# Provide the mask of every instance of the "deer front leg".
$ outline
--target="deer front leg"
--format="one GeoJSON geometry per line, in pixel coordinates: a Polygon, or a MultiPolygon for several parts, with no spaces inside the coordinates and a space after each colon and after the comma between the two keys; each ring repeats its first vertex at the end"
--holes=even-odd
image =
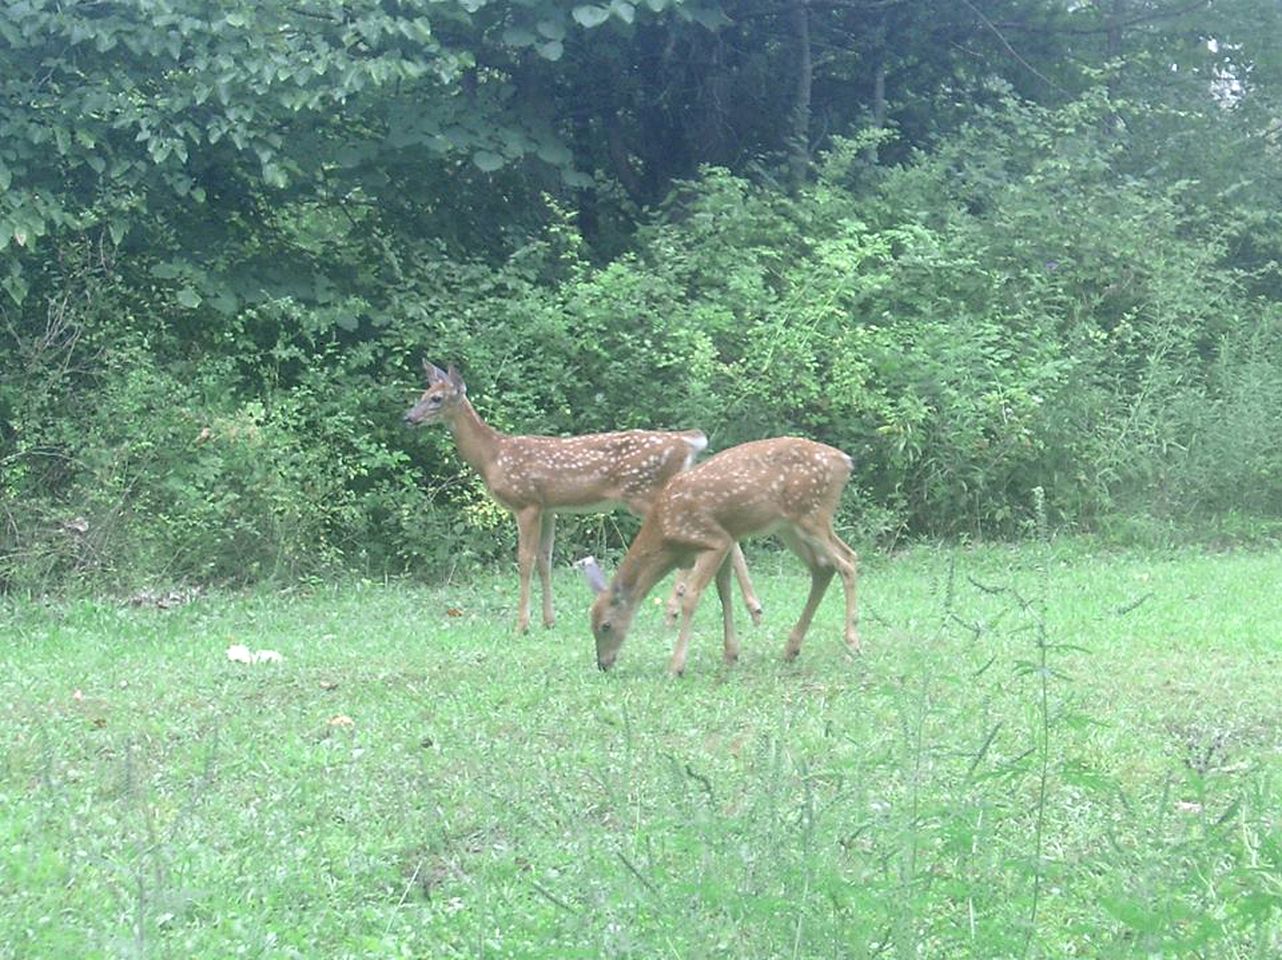
{"type": "Polygon", "coordinates": [[[733,566],[733,570],[743,596],[744,602],[754,626],[760,626],[763,614],[763,607],[754,589],[740,545],[736,542],[731,551],[731,562],[733,566]]]}
{"type": "Polygon", "coordinates": [[[842,578],[846,602],[844,633],[844,639],[849,654],[858,654],[861,648],[857,627],[858,622],[857,601],[858,555],[834,534],[830,536],[836,557],[834,561],[838,572],[842,578]]]}
{"type": "Polygon", "coordinates": [[[555,535],[556,513],[546,512],[542,516],[537,559],[537,564],[542,590],[542,602],[543,622],[545,627],[550,628],[556,623],[553,608],[551,581],[551,560],[555,535]]]}
{"type": "Polygon", "coordinates": [[[723,659],[728,666],[737,662],[740,652],[740,646],[735,631],[733,619],[733,600],[731,586],[732,561],[723,563],[717,572],[715,581],[723,615],[723,659]]]}
{"type": "Polygon", "coordinates": [[[692,626],[692,618],[703,591],[719,570],[725,559],[728,547],[710,549],[701,553],[685,579],[685,592],[681,600],[681,624],[679,634],[675,644],[668,671],[671,676],[679,676],[684,672],[692,626]]]}
{"type": "MultiPolygon", "coordinates": [[[[737,542],[730,551],[730,561],[734,574],[742,593],[745,605],[754,626],[759,626],[763,616],[763,607],[755,592],[742,551],[737,542]]],[[[689,571],[683,570],[678,572],[673,588],[665,607],[665,623],[669,626],[676,624],[681,608],[681,601],[686,592],[689,571]]]]}
{"type": "Polygon", "coordinates": [[[516,629],[518,634],[527,633],[530,617],[531,580],[540,538],[541,524],[541,510],[535,506],[521,510],[516,513],[518,528],[518,569],[520,584],[519,604],[516,629]]]}
{"type": "Polygon", "coordinates": [[[681,610],[681,602],[686,593],[686,583],[690,571],[686,569],[679,569],[676,574],[671,592],[665,606],[664,622],[670,628],[677,623],[681,610]]]}

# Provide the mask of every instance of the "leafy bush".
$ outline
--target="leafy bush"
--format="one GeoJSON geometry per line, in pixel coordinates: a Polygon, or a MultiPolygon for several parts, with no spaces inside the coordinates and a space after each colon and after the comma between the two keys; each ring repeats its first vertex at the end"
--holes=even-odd
{"type": "MultiPolygon", "coordinates": [[[[27,301],[47,305],[10,322],[1,365],[0,577],[7,588],[37,589],[71,578],[121,584],[154,578],[235,581],[355,572],[436,574],[456,564],[511,557],[514,527],[457,457],[446,430],[405,431],[398,419],[420,387],[419,359],[460,365],[478,410],[502,430],[559,434],[638,426],[703,428],[716,449],[757,437],[798,432],[836,445],[853,455],[857,468],[841,523],[855,539],[1018,536],[1042,525],[1121,530],[1117,517],[1245,532],[1272,530],[1282,504],[1278,441],[1282,402],[1282,324],[1259,271],[1248,277],[1226,265],[1238,225],[1225,209],[1212,216],[1193,182],[1154,184],[1130,176],[1110,119],[1128,108],[1096,94],[1051,111],[1010,100],[903,167],[867,168],[859,141],[836,141],[812,183],[791,197],[715,167],[679,189],[620,257],[594,264],[568,213],[549,200],[544,229],[500,263],[461,260],[429,240],[391,254],[376,234],[320,231],[301,208],[279,218],[317,258],[349,263],[351,289],[311,297],[241,292],[237,306],[184,299],[185,280],[164,263],[121,270],[89,257],[64,256],[27,301]]],[[[560,540],[565,549],[617,547],[635,527],[628,519],[568,522],[560,540]]]]}

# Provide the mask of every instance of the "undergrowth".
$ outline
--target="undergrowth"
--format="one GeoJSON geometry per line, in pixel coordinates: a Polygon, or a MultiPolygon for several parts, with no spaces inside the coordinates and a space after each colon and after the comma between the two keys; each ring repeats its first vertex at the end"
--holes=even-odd
{"type": "Polygon", "coordinates": [[[720,665],[716,603],[701,607],[687,677],[668,681],[661,609],[644,610],[611,675],[594,670],[581,585],[558,572],[559,626],[519,639],[508,633],[516,579],[506,573],[424,588],[362,582],[283,593],[216,594],[137,606],[98,601],[4,606],[0,721],[14,734],[0,750],[0,957],[187,956],[326,956],[698,957],[1274,957],[1282,946],[1282,832],[1279,827],[1281,645],[1278,553],[1114,552],[1043,543],[1016,548],[924,549],[867,562],[861,584],[865,654],[852,664],[841,654],[838,602],[825,602],[797,665],[780,663],[784,636],[806,593],[802,571],[776,553],[749,554],[767,610],[766,626],[745,632],[741,663],[720,665]],[[232,662],[232,646],[280,652],[280,662],[232,662]]]}

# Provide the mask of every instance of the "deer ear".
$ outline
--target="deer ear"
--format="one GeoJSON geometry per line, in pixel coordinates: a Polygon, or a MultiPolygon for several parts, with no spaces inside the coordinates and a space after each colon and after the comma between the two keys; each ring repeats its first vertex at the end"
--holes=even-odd
{"type": "Polygon", "coordinates": [[[425,358],[422,361],[424,370],[429,384],[433,384],[446,379],[446,374],[425,358]]]}
{"type": "Polygon", "coordinates": [[[594,557],[588,556],[574,563],[581,570],[588,585],[596,595],[602,592],[607,588],[607,578],[594,557]]]}
{"type": "Polygon", "coordinates": [[[448,372],[442,376],[461,394],[466,394],[466,386],[459,372],[452,363],[448,368],[448,372]]]}

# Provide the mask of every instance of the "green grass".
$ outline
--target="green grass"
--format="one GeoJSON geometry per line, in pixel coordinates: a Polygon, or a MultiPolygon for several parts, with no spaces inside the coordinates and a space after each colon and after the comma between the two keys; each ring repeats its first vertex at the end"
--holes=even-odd
{"type": "Polygon", "coordinates": [[[1282,553],[1099,553],[1074,543],[1052,547],[928,550],[867,562],[861,582],[863,657],[848,662],[839,644],[840,590],[828,595],[796,665],[778,659],[808,583],[790,557],[750,554],[767,621],[754,631],[739,610],[744,656],[733,670],[722,667],[716,595],[704,597],[685,678],[664,676],[671,636],[648,604],[610,675],[595,670],[583,588],[567,569],[557,574],[558,627],[512,637],[516,576],[507,572],[438,588],[359,584],[294,593],[205,597],[171,611],[93,602],[3,607],[0,697],[0,957],[1154,957],[1277,957],[1282,948],[1282,553]],[[283,663],[237,664],[224,656],[233,642],[282,652],[283,663]]]}

